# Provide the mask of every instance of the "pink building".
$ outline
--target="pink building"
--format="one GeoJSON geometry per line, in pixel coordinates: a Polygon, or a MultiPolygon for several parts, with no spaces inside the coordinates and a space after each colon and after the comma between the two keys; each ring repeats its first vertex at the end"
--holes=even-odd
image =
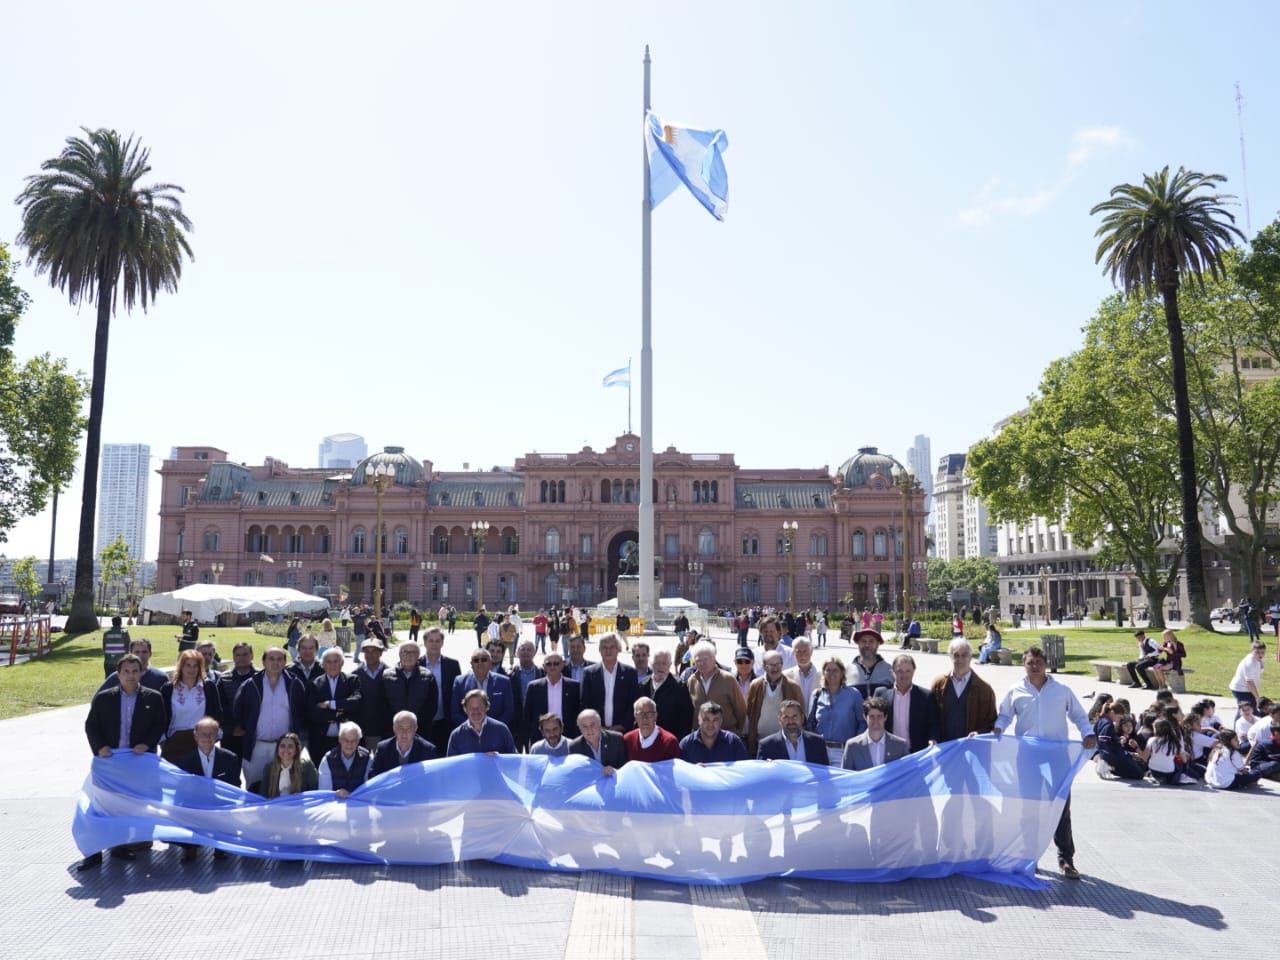
{"type": "MultiPolygon", "coordinates": [[[[272,458],[252,468],[228,461],[226,452],[213,447],[183,447],[159,469],[162,480],[159,590],[195,581],[288,586],[335,597],[345,586],[353,602],[373,599],[377,495],[366,474],[384,463],[394,469],[394,482],[383,493],[383,580],[386,599],[431,608],[446,601],[458,607],[600,603],[614,595],[614,583],[624,568],[627,545],[638,537],[639,437],[626,433],[604,451],[524,455],[510,471],[442,472],[392,446],[346,471],[292,468],[272,458]],[[482,551],[472,525],[487,522],[482,551]]],[[[925,519],[923,490],[915,484],[907,495],[893,480],[897,461],[865,446],[833,475],[827,468],[748,469],[737,466],[732,453],[690,454],[671,448],[654,453],[655,548],[662,596],[685,596],[708,608],[766,605],[835,606],[849,596],[854,604],[899,608],[904,574],[904,516],[910,544],[912,597],[924,595],[925,519]]]]}

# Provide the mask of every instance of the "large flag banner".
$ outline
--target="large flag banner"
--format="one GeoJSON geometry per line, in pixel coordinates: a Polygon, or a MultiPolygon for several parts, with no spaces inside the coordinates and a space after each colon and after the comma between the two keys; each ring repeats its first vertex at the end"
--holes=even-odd
{"type": "Polygon", "coordinates": [[[603,387],[620,386],[630,386],[630,366],[622,368],[619,368],[607,374],[603,379],[603,387]]]}
{"type": "Polygon", "coordinates": [[[212,779],[188,775],[155,755],[124,751],[92,761],[72,829],[83,854],[142,840],[196,843],[251,857],[354,863],[437,864],[479,859],[544,870],[594,870],[694,884],[731,884],[782,874],[862,883],[963,874],[1036,889],[1045,885],[1034,876],[1036,862],[1050,844],[1073,778],[1086,759],[1081,743],[989,736],[951,742],[860,773],[787,761],[697,765],[674,760],[658,764],[629,763],[607,778],[591,758],[467,755],[397,768],[366,784],[344,800],[321,790],[269,801],[212,779]]]}
{"type": "Polygon", "coordinates": [[[728,147],[727,135],[721,130],[701,130],[674,123],[666,123],[652,111],[648,111],[645,120],[645,133],[649,151],[650,207],[656,207],[683,183],[698,201],[717,219],[723,221],[727,212],[728,186],[723,154],[728,147]]]}

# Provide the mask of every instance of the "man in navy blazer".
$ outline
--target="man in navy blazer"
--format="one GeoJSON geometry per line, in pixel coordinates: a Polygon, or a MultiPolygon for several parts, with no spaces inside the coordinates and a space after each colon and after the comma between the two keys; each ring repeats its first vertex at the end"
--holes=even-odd
{"type": "Polygon", "coordinates": [[[600,638],[598,646],[601,662],[585,667],[581,682],[582,709],[592,709],[598,712],[606,729],[619,733],[624,733],[634,727],[633,705],[639,694],[639,682],[634,668],[618,662],[621,641],[616,633],[608,633],[600,638]],[[611,679],[612,697],[607,696],[606,678],[611,679]]]}
{"type": "Polygon", "coordinates": [[[440,699],[432,725],[424,730],[428,739],[442,750],[447,744],[448,738],[453,728],[451,705],[447,702],[451,694],[455,681],[462,674],[458,660],[442,655],[444,635],[440,627],[433,627],[424,634],[424,654],[418,664],[431,674],[435,680],[440,699]]]}
{"type": "Polygon", "coordinates": [[[569,744],[569,753],[588,756],[599,761],[603,768],[602,772],[603,776],[612,776],[616,769],[627,762],[624,737],[620,734],[602,727],[603,720],[594,709],[587,708],[581,711],[577,720],[581,735],[569,744]]]}
{"type": "Polygon", "coordinates": [[[462,674],[455,680],[449,706],[455,728],[468,720],[462,700],[470,690],[478,689],[488,694],[489,706],[488,716],[502,723],[510,729],[515,719],[515,698],[508,678],[492,671],[492,657],[487,649],[481,648],[473,651],[471,658],[471,671],[462,674]]]}
{"type": "Polygon", "coordinates": [[[805,710],[802,704],[795,700],[783,700],[779,706],[779,720],[781,729],[776,733],[761,739],[757,753],[757,760],[781,760],[796,759],[814,765],[829,765],[829,758],[824,740],[821,735],[804,730],[805,710]]]}
{"type": "Polygon", "coordinates": [[[317,766],[324,755],[338,745],[338,728],[344,721],[353,720],[358,716],[362,694],[360,682],[355,676],[344,673],[345,655],[338,647],[329,647],[322,658],[321,664],[324,672],[311,683],[309,691],[310,752],[317,766]]]}
{"type": "Polygon", "coordinates": [[[424,733],[430,731],[437,711],[439,692],[433,674],[419,665],[420,651],[418,644],[410,641],[400,645],[398,649],[399,666],[383,673],[382,682],[383,695],[391,717],[404,710],[412,711],[418,719],[418,729],[424,733]]]}
{"type": "Polygon", "coordinates": [[[547,676],[531,681],[525,690],[523,705],[524,730],[539,731],[539,720],[545,713],[554,712],[561,717],[564,737],[571,739],[578,736],[577,717],[581,709],[580,685],[563,674],[565,660],[559,650],[554,649],[545,656],[542,666],[547,676]],[[558,690],[559,696],[559,710],[552,711],[550,704],[551,694],[558,690]]]}
{"type": "Polygon", "coordinates": [[[938,741],[940,720],[936,698],[929,691],[913,683],[915,668],[914,660],[909,654],[901,653],[893,661],[894,686],[877,689],[875,695],[884,699],[888,706],[886,713],[886,727],[889,732],[907,741],[910,753],[925,749],[938,741]]]}
{"type": "Polygon", "coordinates": [[[417,735],[418,726],[416,714],[405,709],[393,718],[393,736],[379,743],[369,770],[368,779],[400,766],[436,759],[440,754],[430,742],[417,735]]]}
{"type": "MultiPolygon", "coordinates": [[[[197,746],[196,750],[178,759],[176,767],[195,776],[207,776],[215,780],[241,788],[241,762],[239,757],[231,751],[218,746],[219,722],[211,717],[205,717],[196,722],[193,730],[197,746]]],[[[191,862],[196,859],[199,848],[196,844],[180,844],[183,851],[183,863],[191,862]]],[[[214,860],[224,859],[228,856],[223,850],[214,849],[214,860]]]]}
{"type": "MultiPolygon", "coordinates": [[[[141,686],[143,663],[137,655],[130,653],[119,659],[116,671],[117,685],[99,690],[93,697],[84,726],[89,745],[96,757],[110,757],[115,749],[130,749],[137,754],[155,752],[166,727],[162,698],[158,691],[141,686]],[[122,738],[122,713],[127,698],[131,701],[132,714],[127,736],[122,738]]],[[[76,869],[85,870],[99,866],[102,862],[102,852],[95,852],[85,858],[76,869]]],[[[136,858],[132,845],[113,848],[113,856],[131,860],[136,858]]]]}

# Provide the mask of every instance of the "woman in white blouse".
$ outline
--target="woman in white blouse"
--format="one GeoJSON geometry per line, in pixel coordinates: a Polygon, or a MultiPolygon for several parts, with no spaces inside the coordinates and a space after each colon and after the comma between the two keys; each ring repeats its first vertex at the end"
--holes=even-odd
{"type": "Polygon", "coordinates": [[[174,763],[196,749],[194,730],[195,724],[206,715],[221,722],[220,701],[215,681],[207,677],[204,657],[197,650],[187,650],[180,654],[173,678],[161,687],[161,692],[166,720],[166,735],[161,744],[161,754],[164,759],[174,763]]]}

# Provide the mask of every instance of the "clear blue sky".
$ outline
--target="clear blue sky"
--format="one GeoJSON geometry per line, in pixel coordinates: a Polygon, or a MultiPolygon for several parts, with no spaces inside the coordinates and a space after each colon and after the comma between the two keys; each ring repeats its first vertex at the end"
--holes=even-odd
{"type": "MultiPolygon", "coordinates": [[[[902,456],[917,432],[931,436],[934,456],[964,450],[1025,401],[1048,362],[1078,346],[1079,330],[1111,287],[1094,262],[1096,220],[1088,212],[1113,187],[1169,164],[1228,175],[1227,191],[1244,195],[1233,82],[1244,92],[1250,205],[1255,232],[1280,211],[1280,73],[1275,54],[1280,14],[1271,2],[1216,7],[1164,3],[429,3],[46,3],[11,5],[5,12],[7,90],[0,194],[9,197],[84,124],[138,134],[152,151],[153,179],[183,185],[195,253],[176,295],[113,321],[103,441],[148,443],[159,459],[174,445],[213,444],[252,464],[268,455],[309,467],[323,435],[348,430],[451,469],[510,463],[523,452],[602,448],[626,427],[626,391],[600,387],[602,375],[634,358],[638,387],[642,51],[652,45],[654,108],[669,119],[727,131],[730,204],[725,224],[679,193],[654,212],[655,447],[735,453],[744,466],[835,466],[864,444],[902,456]]],[[[18,277],[34,301],[17,334],[20,356],[49,351],[91,368],[93,320],[23,266],[18,277]]],[[[8,556],[47,553],[48,519],[34,518],[11,533],[8,556]]],[[[79,478],[60,515],[58,555],[74,553],[79,478]]],[[[20,208],[0,203],[0,239],[15,240],[20,208]]]]}

